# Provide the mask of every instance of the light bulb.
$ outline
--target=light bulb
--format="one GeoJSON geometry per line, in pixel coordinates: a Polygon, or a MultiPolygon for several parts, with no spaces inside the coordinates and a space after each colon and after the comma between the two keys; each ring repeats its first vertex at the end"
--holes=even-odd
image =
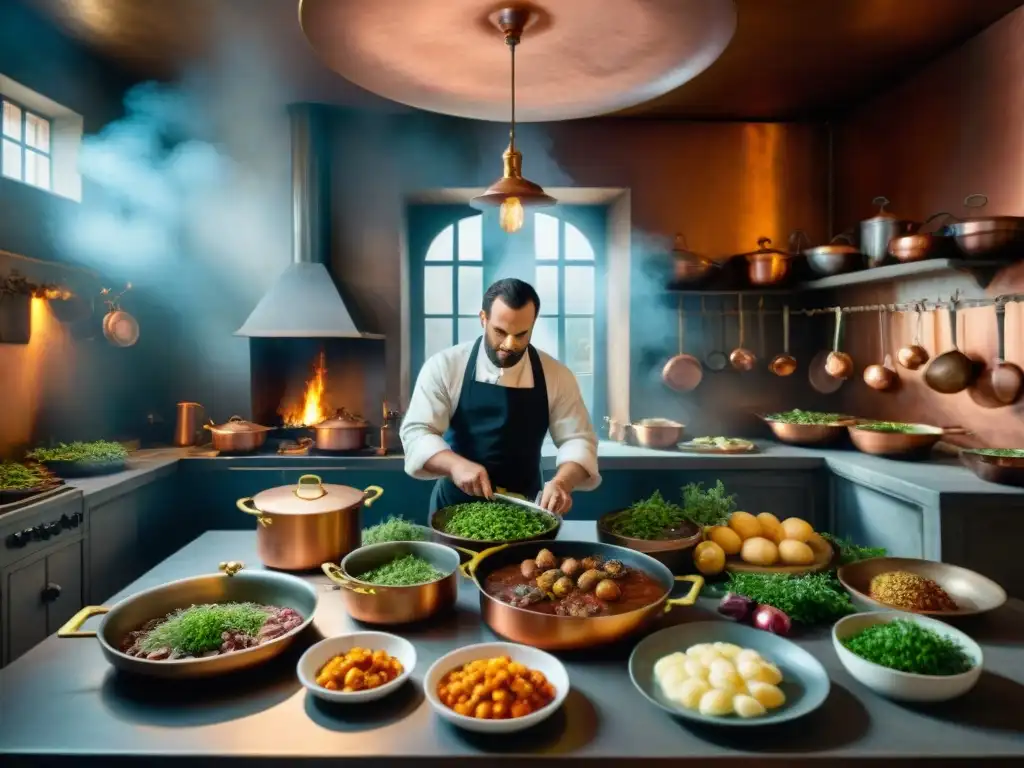
{"type": "Polygon", "coordinates": [[[508,233],[513,233],[519,231],[522,227],[524,223],[524,209],[518,197],[508,197],[502,202],[499,212],[499,222],[502,230],[508,233]]]}

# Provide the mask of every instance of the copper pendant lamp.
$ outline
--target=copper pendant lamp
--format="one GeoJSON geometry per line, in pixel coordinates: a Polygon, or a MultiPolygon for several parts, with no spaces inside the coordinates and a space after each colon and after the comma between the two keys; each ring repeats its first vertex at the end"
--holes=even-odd
{"type": "Polygon", "coordinates": [[[514,233],[523,227],[525,215],[524,207],[541,207],[554,205],[557,201],[545,193],[542,187],[522,177],[522,155],[515,147],[515,50],[520,41],[522,32],[531,13],[523,8],[511,7],[499,11],[496,23],[503,33],[506,44],[509,48],[511,60],[511,109],[510,142],[503,154],[503,175],[486,189],[482,195],[472,198],[471,206],[478,209],[499,207],[499,224],[506,233],[514,233]]]}

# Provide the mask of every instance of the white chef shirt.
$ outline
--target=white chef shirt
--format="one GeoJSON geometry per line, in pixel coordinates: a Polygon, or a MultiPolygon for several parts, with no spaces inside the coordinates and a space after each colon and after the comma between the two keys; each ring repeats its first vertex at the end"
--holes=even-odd
{"type": "MultiPolygon", "coordinates": [[[[423,468],[433,455],[451,449],[443,437],[458,406],[465,373],[475,340],[448,348],[430,357],[422,367],[400,430],[400,436],[405,455],[405,472],[416,479],[433,479],[439,477],[423,468]]],[[[590,476],[578,486],[577,490],[594,490],[601,482],[597,461],[597,439],[575,377],[567,367],[544,352],[537,349],[546,383],[549,412],[549,432],[557,449],[556,466],[569,462],[578,463],[590,476]]],[[[515,388],[533,388],[533,373],[527,353],[510,368],[499,368],[482,349],[477,358],[475,381],[515,388]]]]}

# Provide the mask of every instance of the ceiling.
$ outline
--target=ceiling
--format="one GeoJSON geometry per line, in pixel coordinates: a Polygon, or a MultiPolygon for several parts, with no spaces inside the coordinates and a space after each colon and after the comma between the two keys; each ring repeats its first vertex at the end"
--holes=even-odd
{"type": "MultiPolygon", "coordinates": [[[[622,116],[715,119],[781,120],[824,117],[890,85],[949,49],[957,46],[1022,4],[1024,0],[737,0],[738,26],[734,39],[720,59],[692,81],[658,99],[617,114],[622,116]]],[[[280,86],[282,102],[307,100],[405,111],[402,107],[365,92],[321,65],[304,39],[297,20],[297,0],[21,0],[41,10],[70,33],[139,78],[171,78],[206,67],[243,62],[246,76],[274,78],[280,86]]],[[[533,0],[541,5],[555,0],[533,0]]]]}

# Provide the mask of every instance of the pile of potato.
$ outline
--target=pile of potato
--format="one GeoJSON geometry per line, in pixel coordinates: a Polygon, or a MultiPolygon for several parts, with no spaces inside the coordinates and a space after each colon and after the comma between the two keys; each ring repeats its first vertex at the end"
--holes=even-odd
{"type": "Polygon", "coordinates": [[[738,510],[730,515],[726,525],[713,526],[705,530],[705,540],[694,551],[695,564],[701,572],[708,575],[719,573],[724,569],[726,556],[738,556],[743,562],[758,566],[809,566],[830,551],[830,545],[809,523],[799,517],[790,517],[780,521],[775,515],[765,512],[756,515],[738,510]]]}

